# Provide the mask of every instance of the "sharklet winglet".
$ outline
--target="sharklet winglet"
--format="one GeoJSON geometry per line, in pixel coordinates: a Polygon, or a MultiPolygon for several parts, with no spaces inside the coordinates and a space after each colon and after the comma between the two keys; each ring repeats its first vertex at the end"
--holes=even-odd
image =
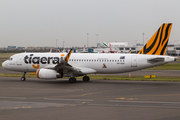
{"type": "Polygon", "coordinates": [[[73,50],[72,48],[66,56],[65,55],[64,61],[68,62],[70,57],[73,50]]]}

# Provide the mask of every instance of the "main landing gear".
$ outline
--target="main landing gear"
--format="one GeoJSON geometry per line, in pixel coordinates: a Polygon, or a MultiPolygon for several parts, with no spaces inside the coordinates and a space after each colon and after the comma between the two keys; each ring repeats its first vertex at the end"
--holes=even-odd
{"type": "Polygon", "coordinates": [[[75,83],[76,82],[76,78],[72,77],[70,78],[69,79],[69,83],[75,83]]]}
{"type": "Polygon", "coordinates": [[[90,80],[89,76],[84,76],[83,79],[84,82],[88,82],[90,80]]]}
{"type": "MultiPolygon", "coordinates": [[[[69,77],[69,83],[75,83],[76,82],[76,78],[75,77],[71,77],[70,79],[69,77]]],[[[87,82],[91,79],[87,76],[84,76],[83,79],[84,82],[87,82]]]]}
{"type": "Polygon", "coordinates": [[[27,79],[25,78],[26,72],[23,72],[23,77],[21,77],[21,81],[25,81],[27,79]]]}

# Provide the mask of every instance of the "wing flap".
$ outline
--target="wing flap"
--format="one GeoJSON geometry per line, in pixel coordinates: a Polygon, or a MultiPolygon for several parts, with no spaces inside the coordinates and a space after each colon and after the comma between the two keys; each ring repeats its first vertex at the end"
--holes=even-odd
{"type": "Polygon", "coordinates": [[[93,69],[89,68],[81,67],[74,67],[74,70],[78,72],[78,73],[85,74],[90,74],[98,72],[97,71],[93,69]]]}

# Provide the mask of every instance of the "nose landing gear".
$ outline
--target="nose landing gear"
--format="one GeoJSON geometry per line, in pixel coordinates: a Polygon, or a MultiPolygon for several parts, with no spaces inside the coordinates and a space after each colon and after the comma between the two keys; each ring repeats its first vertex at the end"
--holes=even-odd
{"type": "Polygon", "coordinates": [[[27,79],[25,78],[26,72],[23,72],[23,76],[21,77],[21,81],[25,81],[27,79]]]}

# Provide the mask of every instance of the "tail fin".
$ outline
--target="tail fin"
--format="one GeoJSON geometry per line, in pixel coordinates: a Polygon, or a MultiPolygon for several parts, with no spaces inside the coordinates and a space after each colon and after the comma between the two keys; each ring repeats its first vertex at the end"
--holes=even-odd
{"type": "Polygon", "coordinates": [[[165,55],[166,50],[169,38],[172,25],[172,23],[165,23],[161,25],[161,26],[151,38],[146,44],[139,52],[138,54],[143,54],[158,55],[165,55]]]}
{"type": "Polygon", "coordinates": [[[85,51],[85,49],[86,45],[84,45],[83,51],[85,51]]]}
{"type": "Polygon", "coordinates": [[[105,42],[103,42],[103,45],[106,47],[108,47],[108,44],[105,42]]]}
{"type": "Polygon", "coordinates": [[[112,51],[111,44],[110,42],[109,47],[110,45],[110,51],[112,51]]]}

